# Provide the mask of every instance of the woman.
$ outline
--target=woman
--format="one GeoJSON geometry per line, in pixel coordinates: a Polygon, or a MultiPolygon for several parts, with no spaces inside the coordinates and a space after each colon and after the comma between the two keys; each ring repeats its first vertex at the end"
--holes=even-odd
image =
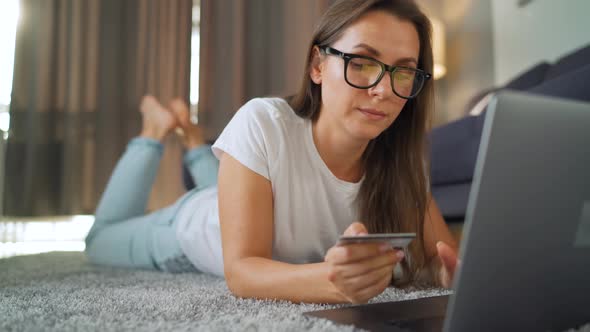
{"type": "MultiPolygon", "coordinates": [[[[213,184],[215,160],[203,144],[189,151],[185,158],[198,189],[185,195],[173,206],[146,216],[110,217],[105,211],[111,209],[110,187],[116,185],[119,172],[133,174],[137,179],[120,177],[131,193],[112,204],[138,205],[134,216],[140,215],[154,174],[160,147],[156,141],[175,127],[175,121],[154,121],[158,135],[133,141],[115,171],[97,211],[96,223],[87,240],[89,257],[96,262],[149,267],[170,271],[196,270],[224,276],[230,290],[239,297],[283,299],[295,302],[365,303],[392,284],[403,285],[423,278],[449,288],[457,264],[456,245],[428,189],[425,160],[427,123],[431,106],[433,86],[428,73],[433,67],[429,21],[411,0],[340,0],[327,10],[314,34],[309,50],[302,87],[292,99],[264,98],[251,100],[238,111],[213,146],[212,151],[220,161],[218,187],[213,184]],[[406,252],[375,244],[335,245],[340,234],[353,235],[384,232],[414,232],[418,235],[406,252]],[[129,255],[118,258],[100,251],[120,245],[129,255]],[[150,158],[138,157],[140,144],[150,158]]],[[[198,130],[186,121],[176,120],[190,138],[198,130]]],[[[180,119],[185,114],[177,103],[171,106],[180,119]]]]}

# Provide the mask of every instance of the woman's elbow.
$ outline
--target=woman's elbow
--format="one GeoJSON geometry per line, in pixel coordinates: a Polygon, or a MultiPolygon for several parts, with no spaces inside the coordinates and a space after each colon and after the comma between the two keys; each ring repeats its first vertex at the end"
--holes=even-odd
{"type": "Polygon", "coordinates": [[[244,278],[240,278],[239,273],[233,266],[234,265],[226,264],[224,268],[224,274],[227,286],[230,291],[234,296],[242,298],[247,297],[246,292],[245,293],[246,288],[244,285],[244,278]]]}

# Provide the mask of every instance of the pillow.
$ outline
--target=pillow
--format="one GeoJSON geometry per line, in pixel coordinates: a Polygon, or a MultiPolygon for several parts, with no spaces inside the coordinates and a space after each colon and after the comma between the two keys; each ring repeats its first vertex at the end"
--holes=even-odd
{"type": "Polygon", "coordinates": [[[541,95],[585,101],[590,102],[590,63],[578,69],[550,80],[546,81],[530,90],[528,92],[541,95]]]}
{"type": "Polygon", "coordinates": [[[586,65],[590,64],[590,46],[585,46],[570,53],[560,58],[546,73],[544,79],[545,81],[554,79],[559,76],[564,75],[586,65]]]}
{"type": "Polygon", "coordinates": [[[537,64],[532,68],[521,73],[506,84],[502,87],[504,88],[521,91],[527,90],[543,82],[546,78],[546,74],[550,71],[552,67],[548,62],[542,62],[537,64]]]}
{"type": "Polygon", "coordinates": [[[455,121],[444,126],[433,129],[430,134],[431,154],[431,186],[468,182],[472,180],[485,117],[483,114],[478,116],[471,116],[455,121]]]}

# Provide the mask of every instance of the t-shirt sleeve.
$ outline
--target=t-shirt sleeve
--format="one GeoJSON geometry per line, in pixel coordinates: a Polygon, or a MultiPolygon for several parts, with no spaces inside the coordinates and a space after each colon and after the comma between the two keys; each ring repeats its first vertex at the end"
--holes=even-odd
{"type": "Polygon", "coordinates": [[[213,146],[212,150],[216,157],[220,160],[223,153],[227,153],[246,167],[270,180],[268,161],[267,141],[267,137],[272,130],[273,123],[270,120],[269,105],[261,99],[253,99],[239,109],[225,128],[213,146]]]}

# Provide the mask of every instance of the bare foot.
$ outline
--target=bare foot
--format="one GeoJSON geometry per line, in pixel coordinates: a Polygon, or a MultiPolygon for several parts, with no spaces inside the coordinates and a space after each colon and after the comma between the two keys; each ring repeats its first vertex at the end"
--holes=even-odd
{"type": "Polygon", "coordinates": [[[170,107],[177,120],[179,131],[177,131],[183,143],[188,150],[205,144],[205,140],[202,128],[190,121],[190,112],[186,103],[178,97],[170,103],[170,107]]]}
{"type": "Polygon", "coordinates": [[[150,95],[146,95],[142,99],[140,106],[140,112],[142,113],[143,123],[142,131],[140,136],[155,139],[160,141],[173,129],[178,125],[177,121],[175,116],[158,102],[156,98],[150,95]]]}

